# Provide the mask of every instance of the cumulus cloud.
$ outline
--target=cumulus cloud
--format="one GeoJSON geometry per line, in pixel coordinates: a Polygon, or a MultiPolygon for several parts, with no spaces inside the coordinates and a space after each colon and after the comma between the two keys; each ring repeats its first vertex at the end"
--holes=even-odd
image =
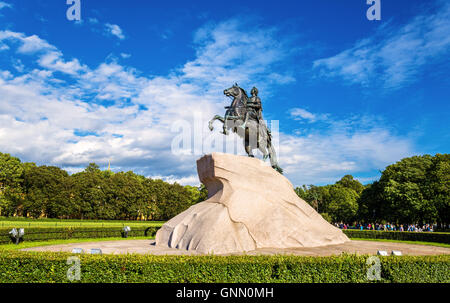
{"type": "Polygon", "coordinates": [[[287,42],[275,38],[277,34],[277,28],[261,28],[256,25],[243,23],[235,18],[218,24],[209,24],[199,29],[195,34],[194,41],[196,47],[197,58],[185,64],[182,69],[185,78],[190,79],[199,83],[212,85],[212,89],[222,88],[236,81],[240,84],[248,84],[257,83],[263,89],[274,84],[284,84],[294,82],[294,78],[287,74],[272,73],[272,68],[288,56],[287,42]],[[214,83],[211,83],[210,79],[214,79],[214,83]],[[250,26],[251,31],[247,30],[250,26]]]}
{"type": "MultiPolygon", "coordinates": [[[[266,29],[253,26],[250,34],[246,25],[233,19],[217,24],[209,24],[198,30],[195,36],[196,58],[165,76],[145,76],[135,68],[122,65],[115,61],[103,62],[94,67],[87,66],[75,58],[67,60],[61,50],[38,37],[9,31],[0,31],[0,42],[8,47],[5,52],[27,56],[34,62],[18,74],[6,69],[0,70],[0,94],[2,102],[0,109],[0,151],[11,153],[27,161],[58,165],[74,173],[92,161],[104,166],[110,161],[115,170],[131,170],[150,177],[159,177],[172,182],[197,184],[195,160],[204,153],[223,151],[245,154],[240,140],[233,135],[224,137],[217,131],[210,133],[206,123],[214,114],[223,112],[223,106],[229,102],[222,94],[223,88],[231,85],[237,80],[249,85],[262,80],[266,74],[273,74],[270,85],[288,83],[294,81],[289,74],[273,73],[274,66],[288,56],[285,43],[277,38],[277,30],[273,28],[266,29]],[[178,153],[172,153],[174,138],[180,135],[179,125],[187,128],[191,142],[178,153]]],[[[324,132],[308,132],[300,136],[281,133],[273,136],[280,141],[279,153],[280,163],[294,184],[311,183],[352,171],[358,171],[381,166],[410,154],[412,149],[410,141],[395,135],[386,128],[380,128],[363,117],[334,122],[327,114],[312,113],[297,107],[291,111],[292,118],[309,122],[326,121],[331,126],[324,132]]]]}
{"type": "Polygon", "coordinates": [[[122,30],[119,25],[107,23],[105,25],[105,29],[107,34],[112,35],[116,37],[121,40],[125,39],[125,36],[122,30]]]}
{"type": "Polygon", "coordinates": [[[335,182],[345,174],[351,173],[356,174],[373,170],[382,170],[385,166],[402,158],[415,154],[415,149],[411,139],[397,135],[385,125],[384,121],[373,117],[363,116],[353,116],[338,120],[327,115],[327,121],[328,127],[323,128],[319,131],[315,130],[307,130],[301,135],[280,134],[280,160],[287,174],[293,183],[299,185],[304,184],[325,183],[335,182]]]}
{"type": "Polygon", "coordinates": [[[384,26],[371,37],[358,41],[354,46],[328,58],[316,60],[312,66],[324,77],[340,77],[351,83],[356,83],[365,86],[376,86],[380,84],[387,88],[395,89],[410,84],[416,80],[425,64],[432,62],[436,58],[447,60],[450,48],[450,4],[443,1],[438,1],[438,6],[434,8],[434,12],[417,16],[408,23],[399,27],[392,25],[384,26]]]}
{"type": "Polygon", "coordinates": [[[30,54],[42,51],[51,50],[57,49],[46,41],[42,39],[35,35],[27,36],[22,33],[15,32],[8,30],[2,30],[0,33],[0,45],[4,45],[6,50],[10,48],[7,44],[9,42],[19,42],[20,44],[19,49],[18,47],[17,52],[25,54],[30,54]]]}
{"type": "Polygon", "coordinates": [[[300,108],[294,108],[289,111],[290,116],[295,120],[302,121],[310,122],[313,123],[320,120],[326,120],[328,116],[327,114],[314,114],[304,109],[300,108]]]}
{"type": "Polygon", "coordinates": [[[0,2],[0,10],[4,8],[12,8],[12,5],[8,3],[1,1],[0,2]]]}

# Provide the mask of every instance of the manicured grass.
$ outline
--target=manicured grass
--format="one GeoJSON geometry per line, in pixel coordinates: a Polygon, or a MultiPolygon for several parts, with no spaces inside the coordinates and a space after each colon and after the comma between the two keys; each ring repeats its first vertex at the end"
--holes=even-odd
{"type": "Polygon", "coordinates": [[[12,243],[10,244],[6,244],[0,245],[0,251],[5,250],[11,251],[15,251],[27,248],[46,246],[52,245],[67,244],[73,243],[94,242],[108,241],[131,240],[150,240],[155,238],[153,237],[135,237],[131,238],[113,237],[107,238],[92,238],[70,239],[63,239],[43,241],[27,242],[23,242],[17,245],[12,243]]]}
{"type": "Polygon", "coordinates": [[[360,238],[350,238],[351,240],[360,241],[369,241],[386,242],[399,243],[412,244],[423,245],[434,246],[450,248],[450,244],[440,243],[433,242],[413,241],[396,240],[384,239],[380,239],[360,238]]]}
{"type": "Polygon", "coordinates": [[[129,226],[131,227],[154,226],[158,227],[163,225],[165,221],[144,221],[102,220],[92,220],[54,219],[40,219],[18,218],[0,218],[0,228],[15,228],[38,227],[116,227],[129,226]]]}
{"type": "MultiPolygon", "coordinates": [[[[54,245],[75,243],[92,242],[111,241],[130,240],[150,240],[155,238],[153,237],[135,237],[131,238],[113,237],[107,238],[91,238],[69,239],[63,239],[43,241],[27,242],[23,242],[18,245],[12,244],[6,244],[0,245],[0,250],[19,250],[25,248],[37,247],[44,246],[54,245]]],[[[415,241],[404,241],[396,240],[378,239],[356,238],[351,238],[351,240],[360,241],[368,241],[387,242],[398,243],[413,244],[422,245],[443,247],[450,248],[450,244],[438,243],[423,242],[415,241]]]]}

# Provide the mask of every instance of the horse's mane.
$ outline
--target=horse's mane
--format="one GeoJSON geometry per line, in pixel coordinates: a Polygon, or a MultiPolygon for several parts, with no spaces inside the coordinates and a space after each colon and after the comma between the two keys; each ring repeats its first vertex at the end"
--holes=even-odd
{"type": "Polygon", "coordinates": [[[245,98],[246,103],[248,100],[248,94],[247,93],[243,88],[239,87],[239,88],[243,94],[243,95],[245,98]]]}

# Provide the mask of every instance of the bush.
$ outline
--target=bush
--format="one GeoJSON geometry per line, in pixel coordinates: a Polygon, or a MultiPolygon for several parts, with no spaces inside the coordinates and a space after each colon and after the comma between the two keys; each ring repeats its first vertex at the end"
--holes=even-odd
{"type": "MultiPolygon", "coordinates": [[[[125,282],[166,283],[192,283],[196,282],[209,283],[272,283],[276,282],[295,283],[326,283],[369,282],[366,277],[367,271],[370,265],[365,264],[368,256],[346,255],[330,257],[306,257],[281,255],[269,256],[167,256],[145,255],[94,255],[85,254],[80,255],[81,277],[80,283],[121,283],[125,282]]],[[[17,282],[32,282],[36,283],[61,282],[70,282],[66,276],[69,268],[73,265],[67,265],[67,258],[72,255],[68,253],[45,253],[10,251],[0,252],[0,283],[17,282]]],[[[446,283],[450,282],[450,256],[446,255],[439,256],[424,256],[380,257],[381,263],[381,282],[413,282],[418,283],[439,282],[446,283]]]]}
{"type": "MultiPolygon", "coordinates": [[[[60,227],[51,228],[43,227],[32,227],[30,228],[25,228],[24,241],[39,241],[59,239],[84,238],[93,238],[116,237],[121,237],[122,227],[60,227]]],[[[128,233],[128,237],[147,236],[154,236],[159,228],[154,226],[150,227],[132,227],[130,232],[128,233]]],[[[11,241],[9,235],[10,228],[0,228],[0,244],[8,243],[11,241]]]]}
{"type": "Polygon", "coordinates": [[[376,239],[402,240],[400,241],[417,241],[430,242],[450,244],[450,233],[426,232],[409,232],[389,231],[353,230],[348,229],[342,231],[350,238],[376,239]]]}

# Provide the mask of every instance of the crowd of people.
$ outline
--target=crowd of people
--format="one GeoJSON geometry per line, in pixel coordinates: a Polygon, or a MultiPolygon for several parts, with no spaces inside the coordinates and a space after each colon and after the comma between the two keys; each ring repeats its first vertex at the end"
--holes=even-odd
{"type": "Polygon", "coordinates": [[[364,224],[356,223],[355,225],[351,226],[348,224],[342,222],[340,223],[335,223],[335,226],[341,229],[353,229],[366,230],[389,231],[398,231],[421,232],[432,232],[436,230],[437,224],[426,224],[420,225],[421,224],[416,224],[402,225],[404,224],[397,225],[389,223],[384,224],[374,223],[370,223],[364,224]]]}

